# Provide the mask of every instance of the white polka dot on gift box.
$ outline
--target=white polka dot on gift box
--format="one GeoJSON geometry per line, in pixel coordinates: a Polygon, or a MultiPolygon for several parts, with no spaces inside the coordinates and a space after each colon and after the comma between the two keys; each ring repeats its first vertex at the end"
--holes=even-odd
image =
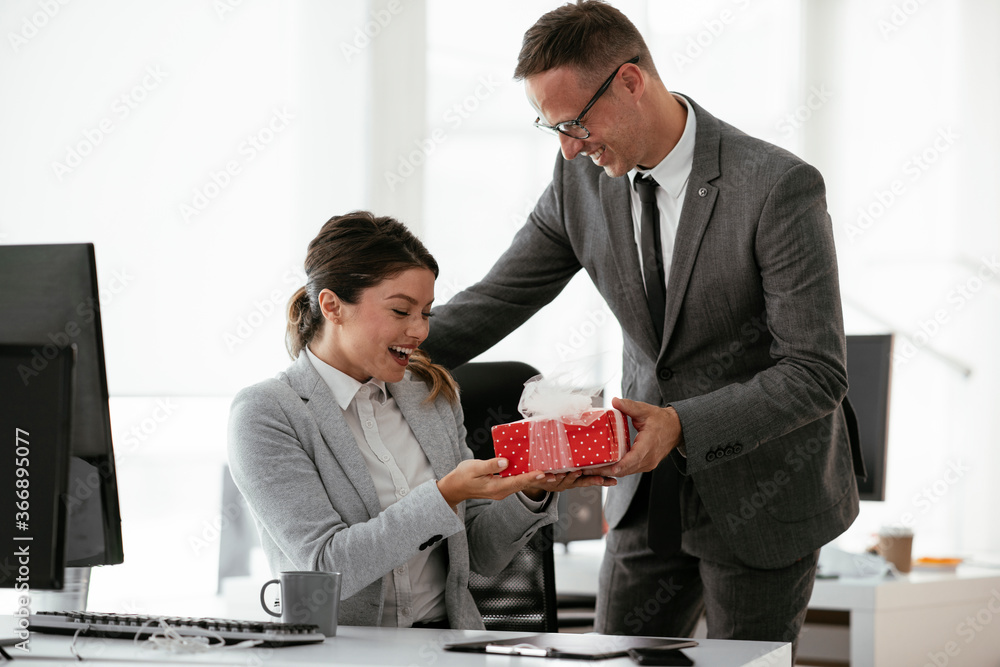
{"type": "Polygon", "coordinates": [[[614,432],[606,415],[587,426],[577,426],[567,425],[567,435],[572,447],[574,465],[591,465],[611,461],[615,450],[612,443],[612,436],[614,432]],[[585,447],[586,451],[580,453],[585,447]]]}
{"type": "Polygon", "coordinates": [[[492,432],[495,456],[508,458],[508,465],[502,474],[506,476],[529,472],[526,448],[518,445],[527,441],[527,429],[524,423],[513,423],[506,425],[500,425],[493,427],[492,432]]]}

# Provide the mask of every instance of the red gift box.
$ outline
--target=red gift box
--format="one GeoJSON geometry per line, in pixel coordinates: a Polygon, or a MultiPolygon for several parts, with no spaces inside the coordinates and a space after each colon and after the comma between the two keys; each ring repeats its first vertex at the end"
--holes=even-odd
{"type": "Polygon", "coordinates": [[[492,437],[496,456],[507,458],[508,466],[499,474],[504,478],[538,469],[547,472],[557,472],[602,466],[616,462],[629,450],[630,442],[626,419],[619,410],[588,410],[578,418],[546,419],[528,419],[492,427],[492,437]]]}

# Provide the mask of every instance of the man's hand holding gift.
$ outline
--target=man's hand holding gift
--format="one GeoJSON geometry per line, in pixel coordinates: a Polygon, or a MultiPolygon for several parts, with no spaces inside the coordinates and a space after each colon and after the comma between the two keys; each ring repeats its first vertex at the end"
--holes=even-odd
{"type": "Polygon", "coordinates": [[[653,470],[675,448],[683,444],[683,435],[679,418],[673,407],[658,407],[647,403],[620,398],[613,398],[612,406],[629,417],[638,434],[629,451],[617,463],[585,471],[589,474],[619,477],[653,470]]]}

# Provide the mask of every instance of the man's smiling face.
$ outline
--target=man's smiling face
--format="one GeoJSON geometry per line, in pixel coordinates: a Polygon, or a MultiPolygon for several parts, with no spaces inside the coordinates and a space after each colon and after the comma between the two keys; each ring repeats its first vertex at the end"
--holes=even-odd
{"type": "MultiPolygon", "coordinates": [[[[558,134],[563,156],[570,161],[580,154],[589,157],[611,177],[624,176],[639,163],[644,149],[636,122],[637,118],[631,94],[623,80],[623,68],[618,73],[608,89],[595,103],[580,121],[590,132],[588,139],[575,139],[562,133],[558,134]]],[[[527,98],[543,123],[553,125],[576,118],[586,106],[600,85],[583,81],[575,69],[564,65],[524,79],[527,98]]]]}

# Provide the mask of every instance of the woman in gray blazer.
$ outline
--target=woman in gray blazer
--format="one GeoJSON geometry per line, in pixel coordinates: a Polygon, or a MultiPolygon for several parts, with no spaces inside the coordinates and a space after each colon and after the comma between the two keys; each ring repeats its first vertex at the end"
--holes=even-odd
{"type": "Polygon", "coordinates": [[[233,401],[229,429],[229,458],[233,477],[253,513],[272,572],[292,570],[342,571],[341,625],[413,626],[482,629],[482,619],[467,588],[470,568],[486,576],[499,572],[539,527],[556,521],[556,510],[547,493],[580,484],[600,483],[601,478],[531,473],[504,478],[493,475],[507,464],[501,459],[475,460],[466,445],[462,411],[452,376],[417,349],[427,335],[437,264],[418,239],[394,219],[357,212],[329,220],[310,244],[305,264],[307,283],[289,301],[287,344],[294,363],[280,375],[242,390],[233,401]]]}

